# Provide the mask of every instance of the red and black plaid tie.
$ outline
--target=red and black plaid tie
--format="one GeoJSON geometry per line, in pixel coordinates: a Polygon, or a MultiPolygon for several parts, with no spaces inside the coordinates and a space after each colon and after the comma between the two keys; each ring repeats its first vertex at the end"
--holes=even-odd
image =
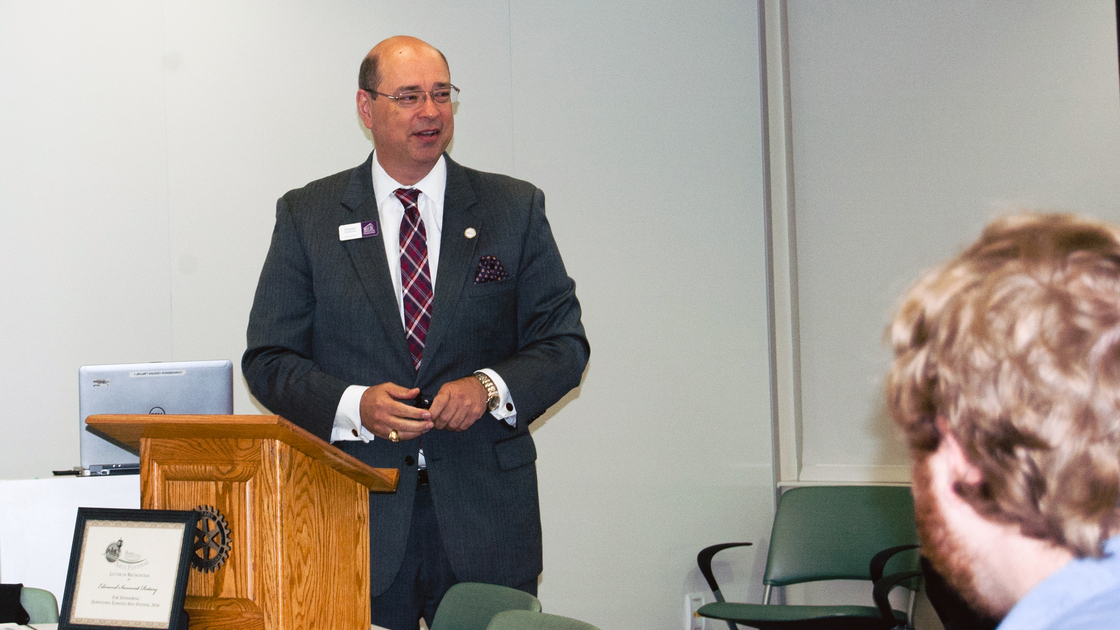
{"type": "Polygon", "coordinates": [[[433,292],[428,263],[425,226],[419,214],[417,203],[420,190],[403,188],[395,191],[405,210],[400,227],[399,236],[401,275],[406,335],[416,370],[420,365],[430,320],[433,292]]]}

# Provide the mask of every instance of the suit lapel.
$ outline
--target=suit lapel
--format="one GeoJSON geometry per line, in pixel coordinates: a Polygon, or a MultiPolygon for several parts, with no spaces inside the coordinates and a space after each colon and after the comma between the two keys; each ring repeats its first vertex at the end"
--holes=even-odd
{"type": "Polygon", "coordinates": [[[398,362],[406,362],[410,369],[413,362],[407,344],[387,263],[382,231],[389,229],[396,231],[398,226],[385,226],[380,219],[372,182],[372,153],[365,163],[354,170],[341,200],[344,209],[345,223],[364,221],[377,221],[379,232],[378,236],[350,240],[343,243],[375,313],[377,321],[381,322],[386,332],[385,339],[379,339],[376,343],[386,343],[398,362]]]}
{"type": "MultiPolygon", "coordinates": [[[[477,233],[484,229],[472,208],[477,202],[464,168],[447,157],[447,178],[443,214],[443,221],[438,274],[434,291],[432,316],[425,344],[425,356],[434,356],[447,335],[454,310],[459,301],[464,286],[473,271],[477,239],[466,235],[466,229],[473,228],[477,233]]],[[[430,363],[425,361],[421,363],[420,375],[422,383],[430,363]]]]}

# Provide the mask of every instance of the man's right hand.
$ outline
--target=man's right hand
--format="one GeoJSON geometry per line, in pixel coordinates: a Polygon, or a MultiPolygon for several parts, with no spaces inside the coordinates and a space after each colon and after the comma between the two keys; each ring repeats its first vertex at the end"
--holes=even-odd
{"type": "Polygon", "coordinates": [[[367,388],[363,393],[360,404],[360,412],[362,425],[379,439],[392,439],[391,432],[395,430],[398,440],[413,440],[434,427],[430,412],[401,401],[412,401],[420,394],[419,389],[408,389],[392,383],[384,383],[367,388]]]}

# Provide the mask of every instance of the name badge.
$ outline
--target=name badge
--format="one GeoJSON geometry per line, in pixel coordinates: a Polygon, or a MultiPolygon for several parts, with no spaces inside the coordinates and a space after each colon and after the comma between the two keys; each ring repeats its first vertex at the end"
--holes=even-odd
{"type": "Polygon", "coordinates": [[[340,241],[346,241],[375,236],[379,234],[377,223],[376,221],[365,221],[358,223],[353,223],[339,226],[339,237],[340,241]]]}

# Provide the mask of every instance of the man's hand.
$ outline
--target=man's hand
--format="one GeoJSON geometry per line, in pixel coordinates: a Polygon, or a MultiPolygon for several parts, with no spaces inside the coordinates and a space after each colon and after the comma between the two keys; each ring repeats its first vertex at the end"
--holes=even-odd
{"type": "Polygon", "coordinates": [[[435,428],[453,431],[465,431],[485,412],[488,395],[485,387],[472,375],[446,383],[438,391],[430,406],[431,418],[435,428]]]}
{"type": "Polygon", "coordinates": [[[392,383],[385,383],[367,388],[362,396],[360,404],[360,413],[362,425],[379,439],[391,439],[390,432],[395,430],[399,440],[415,439],[435,426],[431,420],[434,415],[427,410],[413,406],[400,401],[413,401],[419,394],[419,389],[408,389],[392,383]]]}

